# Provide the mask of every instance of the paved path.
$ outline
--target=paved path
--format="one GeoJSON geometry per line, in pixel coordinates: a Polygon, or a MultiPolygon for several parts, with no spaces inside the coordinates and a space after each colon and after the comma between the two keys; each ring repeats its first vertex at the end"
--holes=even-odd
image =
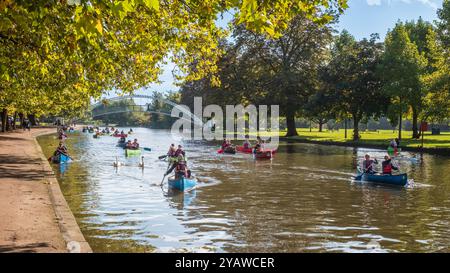
{"type": "Polygon", "coordinates": [[[73,216],[60,190],[50,165],[46,162],[41,150],[35,139],[37,135],[57,131],[53,128],[48,129],[34,129],[30,132],[17,131],[10,133],[0,134],[0,252],[91,252],[90,248],[85,241],[73,216]]]}

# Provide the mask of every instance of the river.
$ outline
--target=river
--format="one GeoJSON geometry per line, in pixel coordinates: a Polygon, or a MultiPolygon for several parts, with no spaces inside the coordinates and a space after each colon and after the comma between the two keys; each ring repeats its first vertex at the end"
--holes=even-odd
{"type": "MultiPolygon", "coordinates": [[[[412,186],[400,188],[351,181],[357,164],[367,152],[380,159],[385,154],[382,150],[293,143],[281,143],[273,160],[255,161],[247,154],[225,155],[217,154],[218,146],[207,142],[182,142],[179,138],[173,139],[169,131],[139,128],[129,137],[138,139],[142,147],[150,147],[153,151],[144,151],[144,168],[139,167],[140,156],[126,158],[123,149],[116,147],[118,138],[107,136],[95,139],[89,134],[78,133],[70,134],[67,144],[74,161],[64,166],[53,165],[63,193],[85,237],[95,252],[439,252],[450,251],[450,158],[425,154],[417,155],[417,160],[408,160],[414,154],[404,153],[398,164],[414,182],[412,186]],[[159,187],[168,163],[157,158],[165,154],[170,144],[180,142],[184,144],[190,168],[200,181],[198,188],[189,193],[175,194],[167,192],[167,183],[159,187]],[[118,168],[112,167],[116,158],[125,165],[118,168]]],[[[47,157],[52,153],[58,142],[54,134],[37,138],[47,157]]]]}

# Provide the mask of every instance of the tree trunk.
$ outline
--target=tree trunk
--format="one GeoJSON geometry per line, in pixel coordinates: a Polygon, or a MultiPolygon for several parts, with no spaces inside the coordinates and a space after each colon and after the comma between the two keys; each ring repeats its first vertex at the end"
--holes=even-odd
{"type": "Polygon", "coordinates": [[[286,136],[289,137],[294,136],[298,136],[298,134],[296,130],[295,117],[295,111],[288,110],[287,113],[286,117],[287,127],[287,132],[286,136]]]}
{"type": "Polygon", "coordinates": [[[319,132],[322,132],[323,130],[323,121],[320,120],[319,123],[319,132]]]}
{"type": "Polygon", "coordinates": [[[356,141],[360,139],[359,134],[359,124],[360,120],[359,116],[355,115],[357,114],[353,114],[352,113],[354,126],[353,131],[353,140],[356,141]]]}
{"type": "Polygon", "coordinates": [[[347,118],[345,118],[344,121],[345,135],[345,139],[347,139],[347,118]]]}
{"type": "Polygon", "coordinates": [[[12,128],[14,131],[16,128],[16,124],[17,114],[19,113],[15,112],[14,113],[12,128]]]}
{"type": "Polygon", "coordinates": [[[22,129],[24,129],[23,125],[24,119],[24,114],[22,113],[17,114],[19,115],[20,125],[22,129]]]}
{"type": "Polygon", "coordinates": [[[35,115],[33,114],[29,114],[28,117],[29,121],[30,121],[32,126],[36,126],[37,125],[35,115]]]}
{"type": "Polygon", "coordinates": [[[412,137],[413,139],[417,139],[421,136],[420,135],[418,132],[418,111],[417,111],[414,106],[412,109],[412,128],[412,137]]]}
{"type": "Polygon", "coordinates": [[[401,140],[402,138],[401,139],[402,127],[402,113],[400,113],[399,120],[399,126],[398,139],[401,140]]]}
{"type": "Polygon", "coordinates": [[[1,116],[2,125],[1,130],[2,132],[6,132],[7,126],[7,110],[5,107],[2,111],[1,116]]]}

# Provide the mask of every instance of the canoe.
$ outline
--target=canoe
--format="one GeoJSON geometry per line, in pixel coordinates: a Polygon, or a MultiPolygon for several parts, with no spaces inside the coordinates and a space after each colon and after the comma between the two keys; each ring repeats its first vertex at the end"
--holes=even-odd
{"type": "Polygon", "coordinates": [[[404,186],[407,184],[408,178],[407,180],[407,175],[406,173],[397,175],[389,175],[377,174],[357,173],[359,174],[353,178],[357,181],[366,181],[378,183],[400,186],[404,186]]]}
{"type": "Polygon", "coordinates": [[[52,156],[52,162],[56,164],[65,163],[69,161],[70,161],[70,159],[67,155],[61,154],[60,154],[56,156],[52,156]]]}
{"type": "Polygon", "coordinates": [[[236,150],[239,152],[246,153],[250,154],[253,153],[253,148],[245,148],[242,146],[236,146],[236,150]]]}
{"type": "Polygon", "coordinates": [[[141,154],[141,150],[139,149],[126,149],[125,148],[126,156],[130,156],[137,155],[141,154]]]}
{"type": "Polygon", "coordinates": [[[217,152],[221,154],[223,153],[230,154],[236,154],[236,149],[232,147],[230,147],[223,149],[219,149],[217,152]]]}
{"type": "Polygon", "coordinates": [[[393,147],[389,146],[387,149],[387,153],[391,156],[393,155],[397,155],[401,153],[401,148],[397,148],[397,153],[395,153],[395,151],[393,147]]]}
{"type": "Polygon", "coordinates": [[[129,135],[125,134],[114,134],[111,136],[116,137],[126,137],[129,135]]]}
{"type": "Polygon", "coordinates": [[[175,176],[173,176],[168,178],[168,184],[169,188],[175,189],[180,191],[184,191],[193,189],[196,186],[197,182],[196,177],[186,178],[183,176],[177,179],[175,179],[175,176]]]}
{"type": "Polygon", "coordinates": [[[267,151],[258,152],[254,154],[254,158],[257,159],[272,159],[273,157],[273,153],[275,153],[271,150],[265,150],[267,151]]]}

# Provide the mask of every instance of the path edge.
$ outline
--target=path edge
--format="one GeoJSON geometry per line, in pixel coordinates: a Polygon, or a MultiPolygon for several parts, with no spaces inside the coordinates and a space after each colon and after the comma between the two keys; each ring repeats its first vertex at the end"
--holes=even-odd
{"type": "Polygon", "coordinates": [[[85,239],[77,222],[65,199],[53,170],[43,152],[41,147],[37,141],[37,137],[45,135],[53,134],[56,132],[50,132],[40,132],[32,137],[41,159],[44,172],[44,179],[46,180],[52,208],[53,208],[60,231],[65,242],[67,251],[71,253],[91,253],[93,252],[89,244],[85,239]]]}

